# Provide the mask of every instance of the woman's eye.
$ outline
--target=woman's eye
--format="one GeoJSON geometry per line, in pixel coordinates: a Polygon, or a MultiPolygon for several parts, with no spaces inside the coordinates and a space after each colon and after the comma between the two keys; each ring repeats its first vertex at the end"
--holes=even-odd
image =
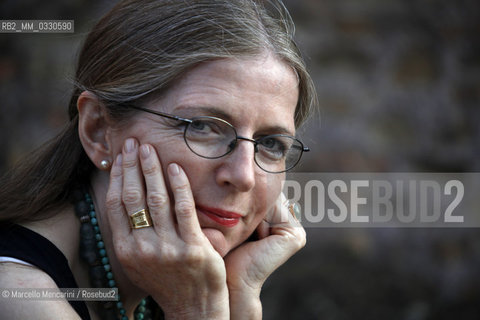
{"type": "Polygon", "coordinates": [[[207,126],[205,122],[200,120],[194,120],[190,125],[193,129],[201,131],[205,130],[207,126]]]}
{"type": "Polygon", "coordinates": [[[221,127],[214,121],[208,120],[201,120],[195,119],[190,125],[189,130],[193,132],[191,133],[204,135],[207,134],[212,134],[219,135],[223,133],[223,131],[221,127]]]}
{"type": "Polygon", "coordinates": [[[279,147],[279,142],[274,138],[266,138],[261,141],[262,146],[263,146],[270,149],[274,149],[279,147]]]}
{"type": "Polygon", "coordinates": [[[269,156],[278,159],[283,158],[286,154],[288,150],[288,146],[280,139],[276,137],[268,137],[268,136],[260,140],[259,143],[263,151],[269,154],[269,156]]]}
{"type": "Polygon", "coordinates": [[[190,124],[191,128],[198,132],[205,133],[217,133],[220,131],[218,127],[215,123],[211,121],[201,120],[195,120],[190,124]]]}

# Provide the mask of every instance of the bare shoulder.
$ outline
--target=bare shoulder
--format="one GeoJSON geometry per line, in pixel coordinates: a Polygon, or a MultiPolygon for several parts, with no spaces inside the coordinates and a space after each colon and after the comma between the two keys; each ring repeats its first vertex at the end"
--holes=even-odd
{"type": "Polygon", "coordinates": [[[35,267],[20,264],[11,262],[2,262],[0,265],[0,273],[2,276],[0,279],[0,287],[3,288],[55,288],[57,287],[54,281],[48,274],[41,270],[35,267]]]}
{"type": "Polygon", "coordinates": [[[47,274],[38,268],[10,262],[2,262],[0,265],[0,286],[1,290],[0,303],[0,310],[2,310],[2,317],[10,319],[26,319],[31,318],[33,314],[36,319],[50,319],[54,318],[67,319],[81,319],[78,315],[65,299],[59,300],[34,300],[26,294],[19,293],[28,291],[28,289],[41,288],[58,288],[52,278],[47,274]],[[22,290],[14,290],[16,289],[24,289],[22,290]]]}

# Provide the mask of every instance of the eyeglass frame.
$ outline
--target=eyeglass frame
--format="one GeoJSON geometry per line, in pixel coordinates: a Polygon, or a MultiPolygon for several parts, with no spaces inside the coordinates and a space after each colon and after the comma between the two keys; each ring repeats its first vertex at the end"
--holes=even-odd
{"type": "MultiPolygon", "coordinates": [[[[280,173],[286,172],[294,168],[298,164],[301,159],[304,152],[309,152],[310,148],[306,146],[298,139],[296,137],[284,134],[275,134],[267,135],[259,139],[253,139],[245,137],[239,136],[236,129],[232,124],[225,120],[217,117],[209,116],[201,116],[201,118],[209,118],[221,121],[227,125],[232,128],[235,134],[235,143],[233,147],[223,155],[214,157],[209,157],[201,155],[194,151],[187,141],[186,134],[188,126],[185,127],[183,135],[184,140],[187,146],[192,152],[200,157],[207,159],[216,159],[221,158],[229,154],[234,151],[237,145],[237,140],[242,140],[252,142],[254,145],[254,161],[260,169],[266,172],[275,174],[280,173]],[[281,136],[290,138],[298,142],[300,145],[301,152],[296,162],[286,169],[281,171],[270,171],[265,169],[258,163],[255,155],[258,151],[257,146],[260,140],[269,137],[281,137],[281,136]]],[[[199,117],[194,117],[190,119],[177,116],[171,114],[142,107],[131,104],[122,104],[122,106],[145,112],[174,120],[188,123],[188,125],[192,124],[194,120],[199,117]]]]}

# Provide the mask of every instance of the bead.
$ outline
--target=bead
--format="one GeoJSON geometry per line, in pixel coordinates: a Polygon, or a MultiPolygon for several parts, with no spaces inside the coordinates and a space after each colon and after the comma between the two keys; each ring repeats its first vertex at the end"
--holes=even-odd
{"type": "MultiPolygon", "coordinates": [[[[105,287],[106,283],[111,288],[117,287],[114,279],[114,275],[111,269],[105,248],[96,216],[95,208],[90,196],[87,192],[84,196],[85,201],[79,201],[75,206],[76,212],[82,222],[80,233],[81,237],[80,248],[81,257],[90,265],[90,279],[93,286],[98,288],[105,287]],[[82,215],[77,213],[81,211],[85,213],[82,215]]],[[[123,304],[120,299],[120,294],[117,294],[117,303],[109,302],[103,302],[103,308],[105,312],[106,319],[117,319],[119,313],[121,320],[128,320],[123,304]]],[[[137,308],[134,318],[142,320],[145,318],[144,312],[146,311],[146,302],[144,298],[137,308]]]]}
{"type": "Polygon", "coordinates": [[[88,206],[86,202],[84,201],[80,201],[75,204],[74,209],[77,216],[80,217],[88,214],[88,206]]]}
{"type": "Polygon", "coordinates": [[[82,240],[80,244],[80,254],[82,258],[90,265],[94,264],[97,260],[96,246],[96,242],[94,236],[94,232],[90,224],[83,223],[80,227],[80,233],[82,240]]]}
{"type": "Polygon", "coordinates": [[[101,279],[105,279],[105,272],[103,267],[99,265],[97,266],[90,267],[89,272],[90,270],[90,276],[92,284],[96,287],[98,286],[96,285],[100,285],[100,287],[103,287],[103,280],[101,279]],[[94,283],[95,281],[95,285],[94,283]]]}

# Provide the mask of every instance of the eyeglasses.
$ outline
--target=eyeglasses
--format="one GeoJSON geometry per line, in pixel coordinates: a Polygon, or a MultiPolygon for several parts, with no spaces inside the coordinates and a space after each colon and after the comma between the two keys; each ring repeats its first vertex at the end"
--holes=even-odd
{"type": "Polygon", "coordinates": [[[233,151],[240,140],[248,141],[254,143],[254,162],[263,170],[270,173],[280,173],[288,171],[297,165],[300,160],[303,153],[311,150],[295,137],[283,134],[276,134],[268,135],[255,139],[238,136],[235,128],[231,124],[224,120],[219,118],[208,116],[200,116],[189,119],[183,118],[170,114],[132,105],[127,106],[131,108],[186,123],[184,130],[184,140],[189,149],[198,156],[209,159],[216,159],[225,156],[233,151]]]}

